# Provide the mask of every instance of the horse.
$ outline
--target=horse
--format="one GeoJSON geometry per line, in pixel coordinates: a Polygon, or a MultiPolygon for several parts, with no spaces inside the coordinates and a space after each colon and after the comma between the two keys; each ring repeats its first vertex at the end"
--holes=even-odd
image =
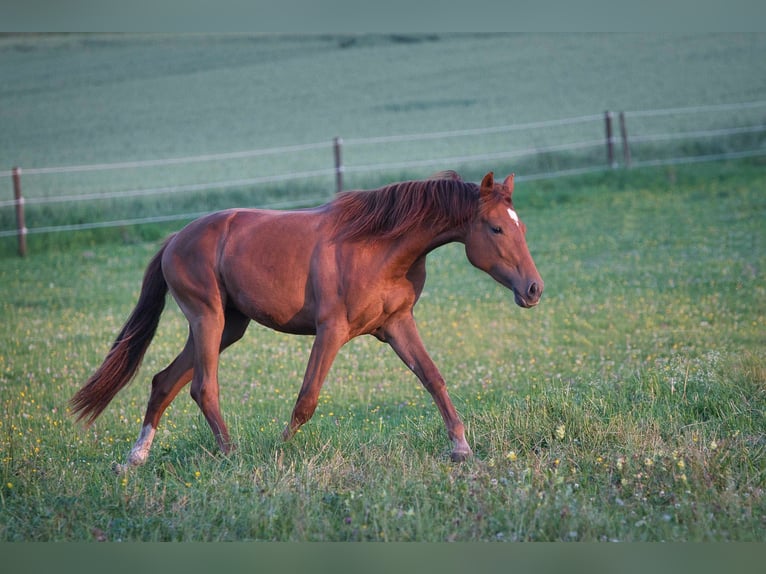
{"type": "Polygon", "coordinates": [[[513,173],[500,184],[489,171],[479,184],[464,181],[452,170],[423,180],[394,183],[375,190],[344,191],[324,206],[288,211],[240,208],[219,211],[200,217],[169,237],[147,265],[136,306],[119,333],[102,364],[70,400],[71,413],[89,426],[136,374],[159,323],[168,290],[189,322],[189,335],[184,347],[170,364],[152,378],[150,395],[139,436],[129,453],[124,468],[145,464],[161,415],[183,387],[191,381],[190,393],[209,425],[221,451],[228,454],[234,447],[219,407],[218,354],[243,337],[251,320],[283,333],[315,336],[297,400],[281,438],[288,441],[313,416],[326,375],[343,344],[366,333],[388,344],[428,390],[443,419],[452,447],[450,458],[457,463],[473,456],[461,421],[448,394],[445,381],[422,342],[412,312],[426,281],[426,257],[432,250],[451,242],[463,242],[468,261],[513,292],[515,303],[524,309],[538,305],[544,286],[526,244],[526,230],[512,203],[513,173]]]}

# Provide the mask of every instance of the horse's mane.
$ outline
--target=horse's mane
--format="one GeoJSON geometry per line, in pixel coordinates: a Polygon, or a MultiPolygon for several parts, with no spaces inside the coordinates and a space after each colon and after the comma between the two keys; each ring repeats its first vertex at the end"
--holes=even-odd
{"type": "Polygon", "coordinates": [[[333,237],[342,240],[354,240],[374,238],[390,239],[402,236],[416,227],[425,223],[438,232],[467,223],[475,215],[478,199],[478,188],[476,184],[464,182],[456,172],[448,171],[439,173],[426,180],[399,182],[372,191],[351,191],[339,193],[331,203],[334,220],[333,237]]]}

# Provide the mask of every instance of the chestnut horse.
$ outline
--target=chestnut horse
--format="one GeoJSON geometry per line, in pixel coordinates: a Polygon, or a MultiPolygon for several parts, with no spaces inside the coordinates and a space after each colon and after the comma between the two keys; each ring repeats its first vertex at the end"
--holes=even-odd
{"type": "Polygon", "coordinates": [[[231,209],[203,216],[169,238],[147,266],[138,302],[101,366],[71,400],[72,412],[91,424],[136,373],[157,328],[169,289],[189,323],[189,336],[184,348],[169,366],[154,376],[141,432],[128,457],[128,466],[145,463],[161,415],[183,386],[191,381],[191,394],[207,420],[222,452],[233,448],[219,406],[218,360],[220,352],[241,338],[251,320],[282,332],[315,336],[303,382],[283,438],[288,441],[313,415],[323,382],[339,349],[354,337],[368,333],[389,344],[430,393],[444,421],[452,445],[451,458],[458,462],[472,455],[462,423],[448,395],[444,379],[426,351],[414,321],[413,310],[426,280],[426,257],[433,249],[450,242],[463,242],[468,260],[513,292],[517,305],[528,308],[538,304],[544,285],[527,248],[524,225],[519,219],[512,204],[513,174],[500,185],[489,172],[479,185],[462,181],[454,172],[443,172],[428,180],[397,183],[372,191],[343,192],[323,207],[293,211],[231,209]]]}

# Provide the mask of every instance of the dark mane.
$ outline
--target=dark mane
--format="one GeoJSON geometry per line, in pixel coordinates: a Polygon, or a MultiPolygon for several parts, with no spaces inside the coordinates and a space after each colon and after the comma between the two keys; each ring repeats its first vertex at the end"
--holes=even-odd
{"type": "Polygon", "coordinates": [[[425,223],[438,232],[463,225],[472,219],[478,204],[478,185],[465,182],[454,172],[441,172],[430,179],[396,183],[371,191],[351,191],[338,194],[331,204],[335,218],[333,236],[341,240],[355,240],[373,238],[389,239],[399,237],[416,227],[425,223]]]}

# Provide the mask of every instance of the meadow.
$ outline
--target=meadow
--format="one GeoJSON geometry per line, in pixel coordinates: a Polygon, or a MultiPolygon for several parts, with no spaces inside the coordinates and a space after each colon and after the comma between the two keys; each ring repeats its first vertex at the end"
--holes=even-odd
{"type": "MultiPolygon", "coordinates": [[[[216,188],[216,184],[330,169],[333,165],[332,139],[342,136],[346,189],[371,187],[385,181],[426,176],[443,169],[458,169],[466,178],[478,180],[489,170],[527,175],[570,168],[605,166],[603,111],[633,111],[765,101],[766,83],[760,71],[766,47],[766,35],[557,34],[305,35],[73,35],[0,35],[0,76],[14,79],[0,84],[0,173],[21,165],[27,227],[34,228],[201,212],[228,206],[316,204],[329,198],[335,186],[332,175],[294,180],[287,183],[216,188]],[[294,152],[125,169],[63,173],[31,173],[36,168],[160,160],[314,144],[325,144],[294,152]],[[457,164],[451,160],[406,170],[352,171],[363,167],[428,159],[513,153],[592,140],[599,144],[572,152],[457,164]],[[479,130],[477,135],[370,144],[370,138],[456,131],[479,130]],[[134,196],[130,192],[203,184],[203,190],[134,196]],[[493,133],[494,128],[550,121],[555,124],[493,133]],[[555,121],[594,115],[594,121],[559,126],[555,121]],[[40,203],[34,201],[86,195],[90,200],[40,203]]],[[[764,125],[764,106],[687,114],[628,117],[630,137],[764,125]]],[[[756,133],[632,144],[633,161],[760,148],[764,131],[756,133]]],[[[62,244],[157,239],[144,228],[122,226],[87,234],[55,233],[30,234],[31,253],[60,248],[62,244]]],[[[0,178],[0,257],[15,253],[15,237],[2,235],[16,228],[10,176],[0,178]]]]}
{"type": "MultiPolygon", "coordinates": [[[[289,444],[281,441],[308,357],[312,338],[283,336],[253,324],[243,340],[225,352],[220,368],[222,409],[238,448],[230,457],[219,454],[207,425],[186,391],[181,393],[162,419],[148,464],[122,476],[114,473],[138,435],[151,376],[171,360],[186,340],[186,323],[177,307],[170,303],[138,376],[90,429],[73,422],[66,402],[100,363],[136,300],[144,267],[164,237],[184,222],[29,236],[30,257],[18,259],[14,236],[0,240],[0,541],[763,541],[766,537],[766,294],[765,167],[763,158],[692,165],[610,170],[589,175],[518,183],[514,199],[546,288],[540,306],[528,311],[515,307],[511,294],[469,265],[459,245],[446,246],[429,256],[429,280],[415,312],[426,344],[445,377],[476,456],[465,464],[451,464],[444,426],[430,397],[389,348],[368,337],[350,342],[329,373],[315,416],[289,444]]],[[[450,35],[409,36],[75,35],[0,37],[0,76],[15,80],[0,84],[0,169],[148,160],[347,139],[491,127],[598,113],[764,100],[766,35],[450,35]]],[[[42,198],[243,178],[331,166],[331,148],[299,154],[140,170],[24,176],[25,197],[42,198]]],[[[331,178],[195,194],[27,206],[29,227],[303,199],[315,203],[333,195],[331,178]]],[[[604,136],[597,121],[585,131],[541,130],[376,147],[348,146],[346,160],[350,165],[512,150],[604,136]]],[[[370,187],[451,167],[473,181],[492,168],[498,177],[564,168],[594,159],[550,155],[523,162],[491,162],[349,176],[348,187],[370,187]]],[[[638,119],[630,128],[655,133],[762,124],[763,108],[712,115],[638,119]]],[[[744,142],[711,138],[674,147],[635,146],[635,160],[763,147],[762,133],[744,142]]],[[[0,230],[13,229],[13,208],[0,206],[0,230]]]]}
{"type": "Polygon", "coordinates": [[[451,464],[444,427],[429,396],[387,347],[368,337],[347,344],[330,373],[315,416],[289,444],[279,435],[292,409],[311,341],[252,326],[244,340],[225,352],[221,367],[223,411],[239,449],[229,457],[217,453],[212,435],[193,401],[183,392],[165,413],[148,464],[122,476],[113,473],[112,464],[122,461],[137,436],[152,374],[164,366],[184,343],[185,323],[177,308],[168,309],[137,380],[120,395],[91,429],[80,428],[68,415],[66,401],[98,364],[135,300],[145,263],[158,245],[154,242],[75,249],[3,261],[0,372],[0,540],[544,541],[756,541],[765,539],[766,292],[762,278],[766,248],[763,162],[753,160],[673,168],[656,168],[518,185],[516,207],[528,226],[528,241],[547,288],[540,306],[528,312],[515,307],[507,291],[470,266],[458,244],[432,253],[426,290],[416,312],[424,339],[446,379],[477,456],[463,464],[451,464]]]}

